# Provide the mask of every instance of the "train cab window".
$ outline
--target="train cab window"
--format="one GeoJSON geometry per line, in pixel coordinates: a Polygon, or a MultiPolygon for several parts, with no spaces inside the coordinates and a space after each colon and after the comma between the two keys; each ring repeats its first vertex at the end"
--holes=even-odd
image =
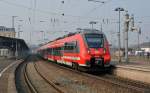
{"type": "Polygon", "coordinates": [[[104,38],[103,34],[85,34],[85,38],[88,46],[90,48],[103,48],[104,44],[104,38]]]}

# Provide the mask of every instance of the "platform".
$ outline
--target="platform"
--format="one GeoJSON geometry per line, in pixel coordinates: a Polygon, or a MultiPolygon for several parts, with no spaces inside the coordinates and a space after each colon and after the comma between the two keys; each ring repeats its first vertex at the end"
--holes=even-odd
{"type": "Polygon", "coordinates": [[[127,78],[133,80],[139,81],[145,83],[149,83],[150,85],[150,61],[149,63],[147,62],[131,62],[127,63],[123,62],[121,63],[115,62],[111,62],[111,64],[116,68],[113,70],[113,74],[117,76],[124,77],[122,78],[127,78]]]}

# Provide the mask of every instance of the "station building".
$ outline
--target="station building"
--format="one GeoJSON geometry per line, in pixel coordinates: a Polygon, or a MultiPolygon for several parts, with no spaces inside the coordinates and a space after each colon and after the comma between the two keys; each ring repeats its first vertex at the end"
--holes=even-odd
{"type": "Polygon", "coordinates": [[[19,56],[23,56],[28,50],[29,52],[29,49],[27,45],[24,40],[16,38],[14,37],[16,36],[15,29],[13,28],[8,28],[4,26],[0,26],[0,58],[6,57],[8,58],[12,57],[16,57],[16,54],[15,54],[17,50],[17,55],[19,56]]]}
{"type": "Polygon", "coordinates": [[[4,26],[0,26],[0,36],[8,37],[13,38],[15,38],[15,33],[16,35],[15,30],[14,28],[8,28],[4,26]]]}

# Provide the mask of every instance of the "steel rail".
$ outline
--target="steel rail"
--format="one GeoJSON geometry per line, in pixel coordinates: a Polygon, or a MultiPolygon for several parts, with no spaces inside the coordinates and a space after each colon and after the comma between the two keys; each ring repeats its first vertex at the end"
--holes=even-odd
{"type": "Polygon", "coordinates": [[[60,88],[55,85],[57,84],[55,84],[46,78],[41,74],[37,68],[36,62],[35,64],[34,62],[34,67],[38,74],[50,85],[60,93],[66,93],[64,92],[60,89],[60,88]]]}
{"type": "Polygon", "coordinates": [[[25,81],[29,88],[31,92],[32,93],[38,93],[38,92],[34,86],[33,85],[31,81],[28,76],[27,69],[27,62],[24,67],[24,71],[23,69],[25,81]]]}

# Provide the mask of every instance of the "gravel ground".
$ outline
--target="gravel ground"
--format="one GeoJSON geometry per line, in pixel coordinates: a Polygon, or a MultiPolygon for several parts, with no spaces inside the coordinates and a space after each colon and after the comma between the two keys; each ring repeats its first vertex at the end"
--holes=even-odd
{"type": "Polygon", "coordinates": [[[36,66],[42,75],[54,83],[66,93],[138,93],[137,91],[131,90],[118,86],[111,84],[108,83],[104,81],[98,80],[83,76],[84,75],[80,75],[76,73],[72,72],[68,70],[63,69],[55,66],[49,63],[41,61],[37,61],[39,62],[36,62],[36,66]]]}

